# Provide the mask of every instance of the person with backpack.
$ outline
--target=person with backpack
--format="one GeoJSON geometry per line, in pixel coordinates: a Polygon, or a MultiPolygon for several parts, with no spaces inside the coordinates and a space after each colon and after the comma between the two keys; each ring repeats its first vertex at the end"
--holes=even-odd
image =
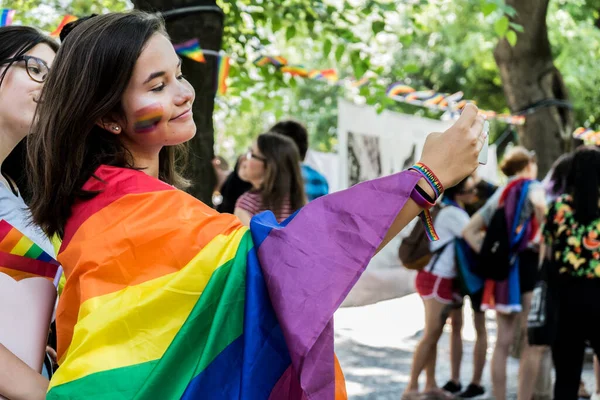
{"type": "Polygon", "coordinates": [[[440,398],[454,398],[450,394],[437,387],[435,379],[435,364],[437,348],[437,343],[442,333],[445,322],[451,310],[462,301],[455,284],[455,279],[457,272],[454,243],[456,239],[461,238],[463,228],[469,221],[469,217],[465,209],[465,205],[475,201],[475,184],[473,178],[469,177],[451,188],[445,190],[443,204],[434,220],[434,226],[439,237],[438,241],[429,243],[430,252],[428,261],[417,274],[416,283],[417,291],[423,300],[425,308],[425,329],[424,334],[414,354],[410,382],[402,398],[404,400],[411,400],[420,398],[418,379],[421,372],[426,368],[426,378],[425,393],[436,395],[440,398]]]}
{"type": "MultiPolygon", "coordinates": [[[[478,271],[481,276],[488,279],[484,291],[484,309],[494,307],[497,312],[497,339],[491,362],[491,372],[494,396],[498,400],[506,400],[506,364],[515,335],[517,320],[521,319],[521,328],[526,338],[527,317],[531,303],[532,293],[538,274],[538,255],[533,241],[536,236],[538,224],[543,218],[546,208],[545,195],[542,185],[536,181],[538,169],[535,154],[519,145],[507,151],[501,164],[501,170],[508,178],[508,184],[498,190],[472,218],[465,228],[463,234],[466,242],[478,253],[478,271]]],[[[519,374],[518,399],[529,400],[535,383],[535,372],[528,361],[532,350],[525,339],[519,374]]]]}

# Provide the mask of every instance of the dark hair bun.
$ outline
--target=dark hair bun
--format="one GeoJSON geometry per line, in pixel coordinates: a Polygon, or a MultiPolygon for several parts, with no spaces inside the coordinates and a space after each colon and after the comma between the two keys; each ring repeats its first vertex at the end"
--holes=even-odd
{"type": "Polygon", "coordinates": [[[96,14],[92,14],[89,16],[81,18],[69,23],[64,26],[60,33],[60,38],[61,42],[63,42],[73,29],[80,24],[85,21],[98,15],[96,14]]]}

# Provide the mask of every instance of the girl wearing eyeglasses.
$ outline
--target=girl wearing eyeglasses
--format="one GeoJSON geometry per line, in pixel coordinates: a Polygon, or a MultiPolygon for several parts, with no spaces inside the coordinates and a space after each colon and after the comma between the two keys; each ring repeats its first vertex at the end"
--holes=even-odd
{"type": "Polygon", "coordinates": [[[278,222],[285,220],[306,203],[301,172],[299,166],[299,154],[295,143],[290,139],[281,135],[272,133],[261,134],[246,155],[246,159],[242,161],[239,173],[241,179],[252,184],[252,189],[241,196],[237,201],[234,213],[245,225],[249,225],[251,217],[263,211],[268,210],[273,212],[278,222]]]}
{"type": "MultiPolygon", "coordinates": [[[[0,163],[1,167],[0,184],[0,220],[5,220],[32,240],[50,254],[54,253],[51,243],[41,230],[30,224],[30,214],[22,197],[24,179],[24,154],[22,141],[29,133],[41,90],[59,46],[53,40],[31,27],[11,26],[0,28],[0,163]]],[[[27,399],[44,399],[48,381],[18,358],[6,347],[0,343],[0,398],[4,396],[12,400],[27,399]]],[[[8,321],[1,321],[0,329],[8,321]]],[[[0,303],[0,307],[8,305],[0,303]]]]}

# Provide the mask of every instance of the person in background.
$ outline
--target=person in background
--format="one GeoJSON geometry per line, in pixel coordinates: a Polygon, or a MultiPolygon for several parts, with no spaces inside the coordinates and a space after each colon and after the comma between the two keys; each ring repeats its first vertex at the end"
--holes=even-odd
{"type": "Polygon", "coordinates": [[[469,214],[471,216],[475,214],[475,212],[482,208],[489,198],[491,198],[498,188],[499,187],[492,183],[485,180],[475,171],[472,175],[475,182],[476,188],[476,201],[472,204],[466,205],[466,210],[469,214]]]}
{"type": "Polygon", "coordinates": [[[291,120],[287,120],[276,123],[270,130],[270,132],[278,133],[292,139],[298,148],[301,164],[302,175],[304,182],[304,186],[306,197],[309,202],[317,198],[325,195],[329,193],[329,188],[327,180],[324,176],[304,162],[309,146],[308,137],[308,133],[305,127],[299,122],[291,120]]]}
{"type": "MultiPolygon", "coordinates": [[[[528,244],[528,248],[519,254],[519,288],[521,295],[521,312],[496,312],[498,335],[491,362],[491,372],[494,395],[497,400],[506,400],[506,366],[511,346],[513,342],[517,325],[517,318],[521,318],[521,328],[526,338],[527,318],[530,308],[533,289],[538,275],[538,254],[528,244]]],[[[463,234],[465,240],[475,252],[480,253],[486,231],[499,205],[505,187],[498,189],[482,208],[474,214],[469,223],[465,228],[463,234]]],[[[506,153],[500,167],[502,171],[509,179],[509,183],[517,179],[536,180],[538,171],[535,153],[517,145],[506,153]]],[[[529,399],[535,383],[535,374],[538,369],[532,370],[529,361],[533,348],[524,340],[519,375],[519,399],[529,399]]],[[[544,192],[541,184],[535,181],[529,186],[528,197],[531,208],[529,212],[541,221],[545,213],[546,204],[544,192]]]]}
{"type": "Polygon", "coordinates": [[[556,375],[554,398],[564,400],[577,400],[586,343],[588,340],[597,355],[600,349],[600,261],[600,150],[594,147],[582,147],[574,152],[570,171],[567,181],[567,193],[560,196],[550,205],[543,229],[544,241],[541,252],[552,264],[549,275],[557,289],[558,311],[559,319],[556,339],[552,347],[556,375]]]}
{"type": "MultiPolygon", "coordinates": [[[[24,187],[17,184],[25,183],[20,179],[25,168],[22,158],[22,148],[17,146],[29,133],[41,91],[58,48],[57,43],[34,28],[21,26],[0,27],[0,163],[2,173],[0,177],[0,220],[5,220],[20,231],[50,254],[54,254],[51,243],[38,227],[30,223],[30,213],[21,195],[24,187]],[[4,162],[8,159],[13,161],[4,162]]],[[[25,364],[6,347],[0,343],[0,395],[13,400],[28,399],[44,399],[49,381],[25,364]]],[[[0,326],[14,321],[1,321],[0,326]]]]}
{"type": "Polygon", "coordinates": [[[472,178],[468,177],[453,187],[445,190],[443,201],[445,205],[439,212],[434,222],[434,226],[439,236],[439,240],[429,243],[433,256],[428,265],[418,272],[416,280],[416,288],[424,303],[425,309],[425,327],[424,334],[414,354],[410,380],[402,399],[407,400],[419,399],[421,395],[418,391],[418,378],[424,368],[426,371],[426,383],[423,393],[438,396],[442,398],[454,398],[443,390],[438,389],[435,379],[435,364],[438,341],[443,331],[444,324],[452,309],[462,302],[455,280],[457,274],[454,241],[462,235],[462,229],[469,223],[469,217],[465,209],[465,205],[475,201],[475,184],[472,178]]]}
{"type": "MultiPolygon", "coordinates": [[[[485,366],[487,350],[487,331],[485,323],[485,312],[481,309],[483,290],[468,295],[473,313],[473,320],[476,336],[473,358],[473,374],[471,382],[464,391],[460,379],[460,369],[462,361],[463,349],[462,329],[463,325],[463,307],[453,310],[450,315],[451,325],[450,355],[451,367],[451,379],[441,388],[450,393],[457,394],[464,399],[476,398],[484,394],[485,390],[481,383],[483,372],[485,366]]],[[[484,205],[497,189],[495,185],[481,178],[476,170],[472,175],[475,185],[474,192],[475,198],[474,202],[465,205],[465,211],[471,216],[484,205]]]]}
{"type": "Polygon", "coordinates": [[[221,213],[226,213],[233,214],[235,210],[235,205],[240,196],[242,195],[252,188],[252,184],[241,179],[239,173],[241,167],[246,160],[246,154],[239,157],[233,170],[227,177],[220,188],[220,193],[222,197],[221,203],[216,206],[216,210],[221,213]]]}
{"type": "Polygon", "coordinates": [[[251,217],[267,209],[273,212],[278,222],[285,220],[306,203],[302,182],[299,158],[297,147],[291,139],[280,134],[266,133],[259,136],[248,152],[239,172],[240,178],[244,181],[251,183],[252,189],[241,196],[237,201],[234,213],[245,225],[249,225],[251,217]]]}
{"type": "Polygon", "coordinates": [[[554,201],[560,196],[566,192],[567,188],[567,179],[571,166],[573,157],[573,153],[568,153],[560,156],[554,163],[551,169],[542,182],[545,191],[548,204],[552,203],[554,201]]]}

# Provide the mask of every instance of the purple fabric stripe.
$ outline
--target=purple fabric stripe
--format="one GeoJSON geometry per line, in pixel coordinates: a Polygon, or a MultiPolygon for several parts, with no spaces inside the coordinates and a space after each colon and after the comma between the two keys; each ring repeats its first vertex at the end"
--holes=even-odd
{"type": "MultiPolygon", "coordinates": [[[[360,276],[394,220],[410,196],[412,190],[422,176],[415,171],[405,171],[394,175],[362,183],[347,190],[319,198],[308,204],[282,229],[275,228],[259,247],[258,252],[269,294],[290,351],[293,369],[298,373],[301,388],[310,400],[333,399],[335,383],[333,341],[333,315],[360,276]]],[[[274,391],[270,398],[285,398],[284,392],[278,393],[274,391]]]]}

